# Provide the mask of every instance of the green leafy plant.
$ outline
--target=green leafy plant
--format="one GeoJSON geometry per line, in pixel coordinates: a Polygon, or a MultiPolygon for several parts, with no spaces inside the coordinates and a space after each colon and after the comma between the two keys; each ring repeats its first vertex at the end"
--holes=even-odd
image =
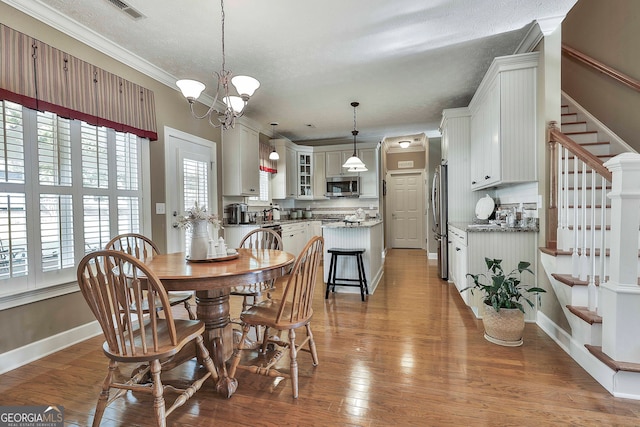
{"type": "Polygon", "coordinates": [[[539,299],[539,294],[547,291],[538,287],[531,287],[527,288],[521,282],[521,276],[523,272],[528,272],[533,275],[529,262],[519,261],[517,268],[506,274],[501,265],[502,260],[498,259],[485,258],[486,265],[488,270],[487,274],[467,274],[466,276],[471,277],[473,281],[473,285],[466,287],[460,291],[470,290],[473,294],[474,290],[480,290],[484,292],[483,302],[498,311],[502,308],[512,309],[516,308],[523,312],[525,311],[522,303],[526,301],[530,307],[534,307],[534,303],[526,296],[530,294],[536,295],[539,299]]]}

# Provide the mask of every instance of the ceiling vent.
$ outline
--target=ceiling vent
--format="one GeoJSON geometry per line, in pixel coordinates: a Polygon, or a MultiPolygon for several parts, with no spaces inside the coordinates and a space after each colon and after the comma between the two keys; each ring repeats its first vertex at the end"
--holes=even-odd
{"type": "Polygon", "coordinates": [[[131,6],[124,2],[120,0],[105,0],[126,14],[131,18],[135,20],[140,20],[146,17],[131,6]]]}

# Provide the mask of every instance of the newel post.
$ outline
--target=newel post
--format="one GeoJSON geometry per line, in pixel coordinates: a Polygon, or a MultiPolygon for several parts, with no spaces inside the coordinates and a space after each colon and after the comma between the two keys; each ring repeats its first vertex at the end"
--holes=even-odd
{"type": "Polygon", "coordinates": [[[609,280],[601,286],[601,310],[603,319],[602,330],[602,349],[605,354],[617,361],[623,362],[640,363],[640,340],[637,333],[640,328],[640,286],[638,286],[638,259],[640,216],[640,153],[624,153],[613,158],[604,164],[612,173],[612,189],[608,196],[611,200],[610,263],[609,280]]]}

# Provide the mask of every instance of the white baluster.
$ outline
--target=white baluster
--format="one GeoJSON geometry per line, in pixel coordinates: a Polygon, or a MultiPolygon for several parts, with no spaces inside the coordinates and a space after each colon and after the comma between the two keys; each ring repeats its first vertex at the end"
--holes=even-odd
{"type": "Polygon", "coordinates": [[[560,249],[564,249],[565,245],[565,234],[566,230],[565,213],[568,207],[564,203],[564,191],[563,187],[564,181],[567,171],[563,169],[563,157],[565,153],[564,148],[559,144],[555,144],[559,148],[557,170],[557,194],[558,216],[558,222],[556,234],[557,238],[557,247],[560,249]]]}
{"type": "Polygon", "coordinates": [[[578,211],[579,203],[579,186],[578,173],[579,169],[577,156],[574,156],[574,178],[573,182],[574,186],[573,209],[574,210],[573,231],[573,237],[574,243],[572,251],[572,277],[577,278],[580,274],[578,248],[579,250],[579,231],[578,227],[579,219],[579,209],[578,211]]]}
{"type": "Polygon", "coordinates": [[[565,212],[565,227],[564,231],[565,235],[564,242],[564,250],[569,250],[571,246],[571,236],[569,226],[570,222],[569,215],[569,149],[563,148],[565,153],[564,158],[564,168],[565,172],[564,179],[564,206],[566,207],[565,212]]]}
{"type": "Polygon", "coordinates": [[[580,280],[586,281],[588,272],[589,265],[588,258],[586,254],[587,250],[587,213],[586,194],[587,190],[586,183],[586,163],[582,162],[582,203],[581,207],[582,217],[582,243],[580,260],[579,275],[580,280]]]}
{"type": "Polygon", "coordinates": [[[591,196],[591,215],[590,213],[591,231],[590,258],[591,259],[590,266],[588,288],[588,309],[591,311],[596,311],[597,303],[597,288],[595,282],[596,260],[595,251],[596,245],[595,240],[596,230],[596,224],[595,220],[596,214],[596,171],[591,169],[591,185],[592,189],[591,196]]]}

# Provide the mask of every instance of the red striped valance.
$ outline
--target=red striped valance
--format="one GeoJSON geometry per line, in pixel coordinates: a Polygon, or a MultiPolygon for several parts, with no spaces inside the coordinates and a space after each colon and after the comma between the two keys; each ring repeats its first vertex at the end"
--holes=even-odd
{"type": "Polygon", "coordinates": [[[277,161],[268,159],[273,148],[268,144],[261,141],[259,144],[259,152],[260,166],[260,170],[268,172],[273,174],[277,173],[277,161]]]}
{"type": "Polygon", "coordinates": [[[142,137],[157,140],[157,133],[154,94],[149,90],[70,55],[31,37],[0,24],[0,100],[9,100],[33,109],[51,111],[63,117],[82,120],[93,125],[104,126],[120,131],[132,133],[142,137]]]}

